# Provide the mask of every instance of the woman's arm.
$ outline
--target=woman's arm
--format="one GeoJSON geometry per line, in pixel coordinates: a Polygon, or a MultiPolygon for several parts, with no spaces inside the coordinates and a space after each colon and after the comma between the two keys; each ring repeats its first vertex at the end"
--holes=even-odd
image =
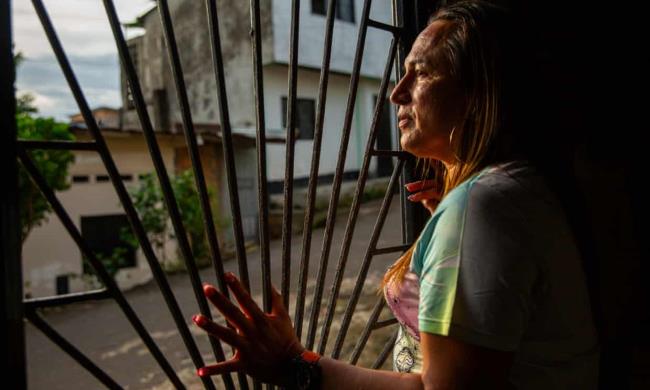
{"type": "MultiPolygon", "coordinates": [[[[241,371],[264,382],[285,386],[289,385],[287,362],[305,349],[297,339],[279,292],[272,285],[272,299],[273,305],[271,313],[263,313],[234,275],[228,272],[226,280],[240,306],[238,308],[213,287],[208,285],[204,288],[206,296],[216,306],[235,329],[221,326],[201,315],[194,316],[194,322],[212,336],[220,339],[236,348],[236,354],[229,360],[198,369],[201,376],[218,375],[227,372],[241,371]]],[[[421,332],[423,359],[423,374],[403,373],[362,368],[323,356],[319,361],[322,375],[322,389],[330,390],[363,389],[379,390],[424,389],[430,390],[463,389],[472,389],[479,385],[483,388],[506,388],[507,376],[514,354],[473,346],[448,337],[421,332]]]]}
{"type": "Polygon", "coordinates": [[[389,390],[411,389],[415,390],[482,389],[508,389],[513,387],[507,381],[514,354],[475,346],[444,336],[421,332],[421,349],[423,353],[423,374],[405,373],[369,369],[353,366],[343,362],[324,357],[319,360],[322,370],[322,390],[364,389],[389,390]]]}
{"type": "Polygon", "coordinates": [[[383,390],[420,390],[425,388],[422,382],[422,375],[413,373],[401,373],[390,371],[370,369],[354,366],[344,362],[326,357],[323,357],[318,361],[322,371],[322,385],[321,389],[325,390],[329,389],[338,390],[349,389],[360,390],[364,389],[383,390]]]}

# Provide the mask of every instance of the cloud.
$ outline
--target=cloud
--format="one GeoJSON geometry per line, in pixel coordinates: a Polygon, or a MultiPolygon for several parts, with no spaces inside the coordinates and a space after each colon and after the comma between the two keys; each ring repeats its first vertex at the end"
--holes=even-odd
{"type": "MultiPolygon", "coordinates": [[[[45,116],[52,116],[60,120],[67,120],[67,116],[79,111],[70,89],[56,60],[52,54],[35,58],[28,58],[18,67],[16,86],[18,93],[31,93],[36,97],[35,104],[39,110],[39,114],[45,116]]],[[[116,53],[93,56],[79,56],[73,55],[68,57],[77,79],[88,104],[91,108],[102,105],[117,107],[121,105],[118,61],[116,53]]]]}
{"type": "MultiPolygon", "coordinates": [[[[120,106],[119,67],[116,47],[101,0],[44,0],[45,6],[84,93],[91,108],[101,105],[120,106]]],[[[79,111],[51,49],[39,20],[29,0],[16,0],[12,2],[13,34],[15,51],[23,53],[25,60],[18,69],[16,85],[18,93],[32,93],[36,98],[35,103],[41,116],[51,116],[67,122],[67,116],[79,111]]],[[[155,4],[150,0],[115,0],[114,2],[120,21],[131,21],[155,4]]]]}

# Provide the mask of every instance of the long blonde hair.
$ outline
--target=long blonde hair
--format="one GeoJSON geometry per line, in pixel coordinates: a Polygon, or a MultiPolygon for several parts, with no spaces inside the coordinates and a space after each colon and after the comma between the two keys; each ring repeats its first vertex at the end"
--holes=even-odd
{"type": "MultiPolygon", "coordinates": [[[[426,177],[429,169],[433,172],[434,178],[443,197],[460,184],[473,176],[486,166],[498,160],[502,160],[513,156],[514,143],[511,123],[509,123],[507,102],[504,96],[504,48],[499,42],[503,34],[502,20],[509,16],[506,10],[489,3],[481,1],[466,1],[443,7],[429,19],[429,24],[436,20],[448,20],[452,25],[435,49],[450,64],[451,74],[467,92],[467,104],[462,122],[458,124],[450,141],[451,148],[456,158],[456,162],[449,171],[441,161],[433,160],[426,160],[423,177],[426,177]]],[[[378,294],[382,294],[385,286],[392,282],[401,283],[410,266],[416,246],[415,242],[385,273],[378,294]]]]}

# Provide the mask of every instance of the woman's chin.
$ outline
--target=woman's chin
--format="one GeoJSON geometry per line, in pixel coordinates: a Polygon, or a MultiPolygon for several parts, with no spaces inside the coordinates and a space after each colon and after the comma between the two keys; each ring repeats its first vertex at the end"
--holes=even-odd
{"type": "Polygon", "coordinates": [[[404,134],[400,139],[400,143],[402,150],[407,152],[417,157],[427,157],[426,153],[419,149],[417,143],[411,142],[413,140],[408,138],[410,137],[405,137],[405,135],[404,134]]]}

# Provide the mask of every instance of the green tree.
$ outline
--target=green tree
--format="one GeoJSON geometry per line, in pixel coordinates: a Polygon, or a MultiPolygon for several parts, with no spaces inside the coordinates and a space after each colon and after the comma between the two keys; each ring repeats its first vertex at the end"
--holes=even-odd
{"type": "MultiPolygon", "coordinates": [[[[74,136],[70,131],[67,124],[58,122],[53,118],[36,117],[37,109],[33,104],[34,98],[29,94],[23,94],[16,97],[17,101],[16,117],[17,129],[17,135],[19,139],[39,140],[73,140],[74,136]]],[[[33,228],[40,225],[47,220],[47,215],[51,212],[51,208],[45,199],[22,166],[19,169],[19,202],[21,221],[21,236],[23,243],[33,228]]],[[[74,154],[68,151],[52,150],[33,150],[29,154],[33,162],[50,187],[57,192],[69,188],[69,184],[67,179],[69,166],[74,160],[74,154]]],[[[16,66],[24,59],[19,52],[14,58],[16,66]]]]}
{"type": "MultiPolygon", "coordinates": [[[[166,240],[175,238],[174,232],[169,230],[169,219],[162,192],[157,180],[152,173],[142,176],[138,185],[129,189],[131,197],[152,245],[162,254],[161,259],[165,265],[166,261],[163,248],[166,240]]],[[[186,170],[170,178],[171,184],[181,216],[182,221],[189,240],[194,258],[200,266],[209,264],[208,247],[198,193],[196,189],[194,178],[191,170],[186,170]]],[[[210,187],[208,191],[213,212],[219,208],[213,191],[210,187]]],[[[176,258],[172,263],[164,267],[169,270],[183,268],[181,264],[176,258]]],[[[213,216],[216,226],[222,228],[227,226],[227,221],[213,216]]],[[[124,239],[136,247],[137,241],[130,232],[130,238],[124,239]]]]}

